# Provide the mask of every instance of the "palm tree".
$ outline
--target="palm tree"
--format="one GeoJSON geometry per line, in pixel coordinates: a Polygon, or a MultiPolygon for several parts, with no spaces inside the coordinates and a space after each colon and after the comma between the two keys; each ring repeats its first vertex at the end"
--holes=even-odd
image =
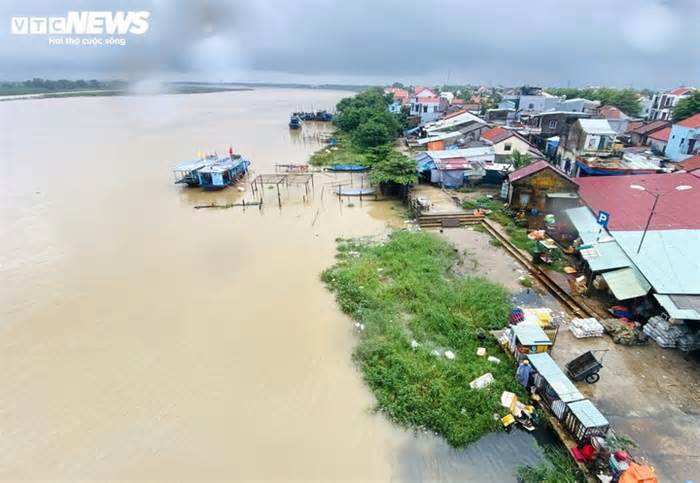
{"type": "Polygon", "coordinates": [[[513,151],[509,156],[514,168],[517,169],[529,165],[533,161],[533,157],[528,153],[522,153],[518,151],[513,151]]]}

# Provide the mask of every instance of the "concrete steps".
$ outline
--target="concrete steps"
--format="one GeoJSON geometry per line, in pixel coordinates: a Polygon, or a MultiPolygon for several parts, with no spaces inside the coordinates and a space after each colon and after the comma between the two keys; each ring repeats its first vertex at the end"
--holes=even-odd
{"type": "Polygon", "coordinates": [[[457,227],[479,223],[484,219],[483,215],[474,215],[473,213],[459,212],[435,212],[420,214],[417,218],[417,222],[421,228],[442,228],[457,227]]]}

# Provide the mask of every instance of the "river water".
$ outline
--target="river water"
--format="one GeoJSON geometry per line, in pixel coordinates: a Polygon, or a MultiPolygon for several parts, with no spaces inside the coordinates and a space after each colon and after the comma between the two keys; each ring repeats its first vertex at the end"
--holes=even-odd
{"type": "Polygon", "coordinates": [[[309,135],[323,128],[307,125],[304,133],[290,133],[286,124],[291,110],[329,108],[349,93],[329,90],[262,89],[212,94],[50,99],[0,102],[0,426],[0,478],[108,479],[376,480],[511,481],[515,465],[538,460],[540,452],[534,438],[519,431],[488,436],[466,450],[453,450],[438,438],[397,428],[370,410],[374,400],[351,361],[353,326],[318,279],[320,271],[334,262],[335,238],[379,234],[402,223],[391,202],[340,203],[332,194],[333,176],[316,175],[314,194],[306,199],[303,188],[283,188],[281,209],[275,192],[266,190],[263,209],[194,210],[193,205],[250,200],[250,189],[208,193],[173,185],[171,167],[199,150],[225,152],[229,146],[251,158],[256,173],[272,173],[275,163],[303,162],[320,144],[309,135]]]}

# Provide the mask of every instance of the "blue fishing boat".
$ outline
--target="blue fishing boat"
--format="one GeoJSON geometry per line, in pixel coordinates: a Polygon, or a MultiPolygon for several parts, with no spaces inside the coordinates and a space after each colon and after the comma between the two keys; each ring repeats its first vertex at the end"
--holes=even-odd
{"type": "Polygon", "coordinates": [[[236,182],[240,179],[247,173],[250,162],[239,155],[233,154],[227,157],[221,157],[216,161],[205,166],[196,171],[200,187],[206,190],[215,190],[222,189],[236,182]]]}
{"type": "Polygon", "coordinates": [[[368,170],[369,168],[366,166],[351,164],[337,164],[328,166],[327,170],[334,172],[363,172],[368,170]]]}
{"type": "Polygon", "coordinates": [[[336,194],[340,196],[366,196],[371,195],[375,193],[375,189],[370,187],[355,188],[347,186],[339,186],[336,190],[336,194]]]}
{"type": "Polygon", "coordinates": [[[302,126],[302,118],[297,115],[292,115],[289,122],[289,128],[292,129],[300,129],[302,126]]]}
{"type": "Polygon", "coordinates": [[[213,156],[208,156],[206,157],[194,160],[185,161],[177,165],[173,170],[175,180],[175,184],[186,184],[192,187],[201,185],[197,174],[199,170],[217,161],[219,157],[213,156]]]}

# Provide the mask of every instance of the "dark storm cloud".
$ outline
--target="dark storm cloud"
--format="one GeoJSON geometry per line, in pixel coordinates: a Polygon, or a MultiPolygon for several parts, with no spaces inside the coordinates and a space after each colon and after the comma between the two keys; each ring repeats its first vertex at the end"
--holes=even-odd
{"type": "Polygon", "coordinates": [[[700,32],[696,27],[700,18],[700,2],[647,0],[545,0],[525,2],[518,0],[495,2],[444,0],[412,4],[390,0],[339,2],[318,0],[272,1],[170,1],[162,0],[94,1],[48,0],[31,2],[12,0],[0,6],[5,24],[0,34],[0,71],[6,77],[36,75],[51,77],[57,75],[77,77],[89,73],[101,77],[172,77],[214,80],[255,79],[374,82],[397,80],[423,82],[454,82],[557,84],[606,84],[660,87],[684,83],[697,84],[700,77],[700,32]],[[93,48],[48,47],[46,39],[9,36],[9,18],[13,15],[50,15],[72,10],[151,10],[150,29],[144,36],[129,36],[127,47],[93,48]]]}

